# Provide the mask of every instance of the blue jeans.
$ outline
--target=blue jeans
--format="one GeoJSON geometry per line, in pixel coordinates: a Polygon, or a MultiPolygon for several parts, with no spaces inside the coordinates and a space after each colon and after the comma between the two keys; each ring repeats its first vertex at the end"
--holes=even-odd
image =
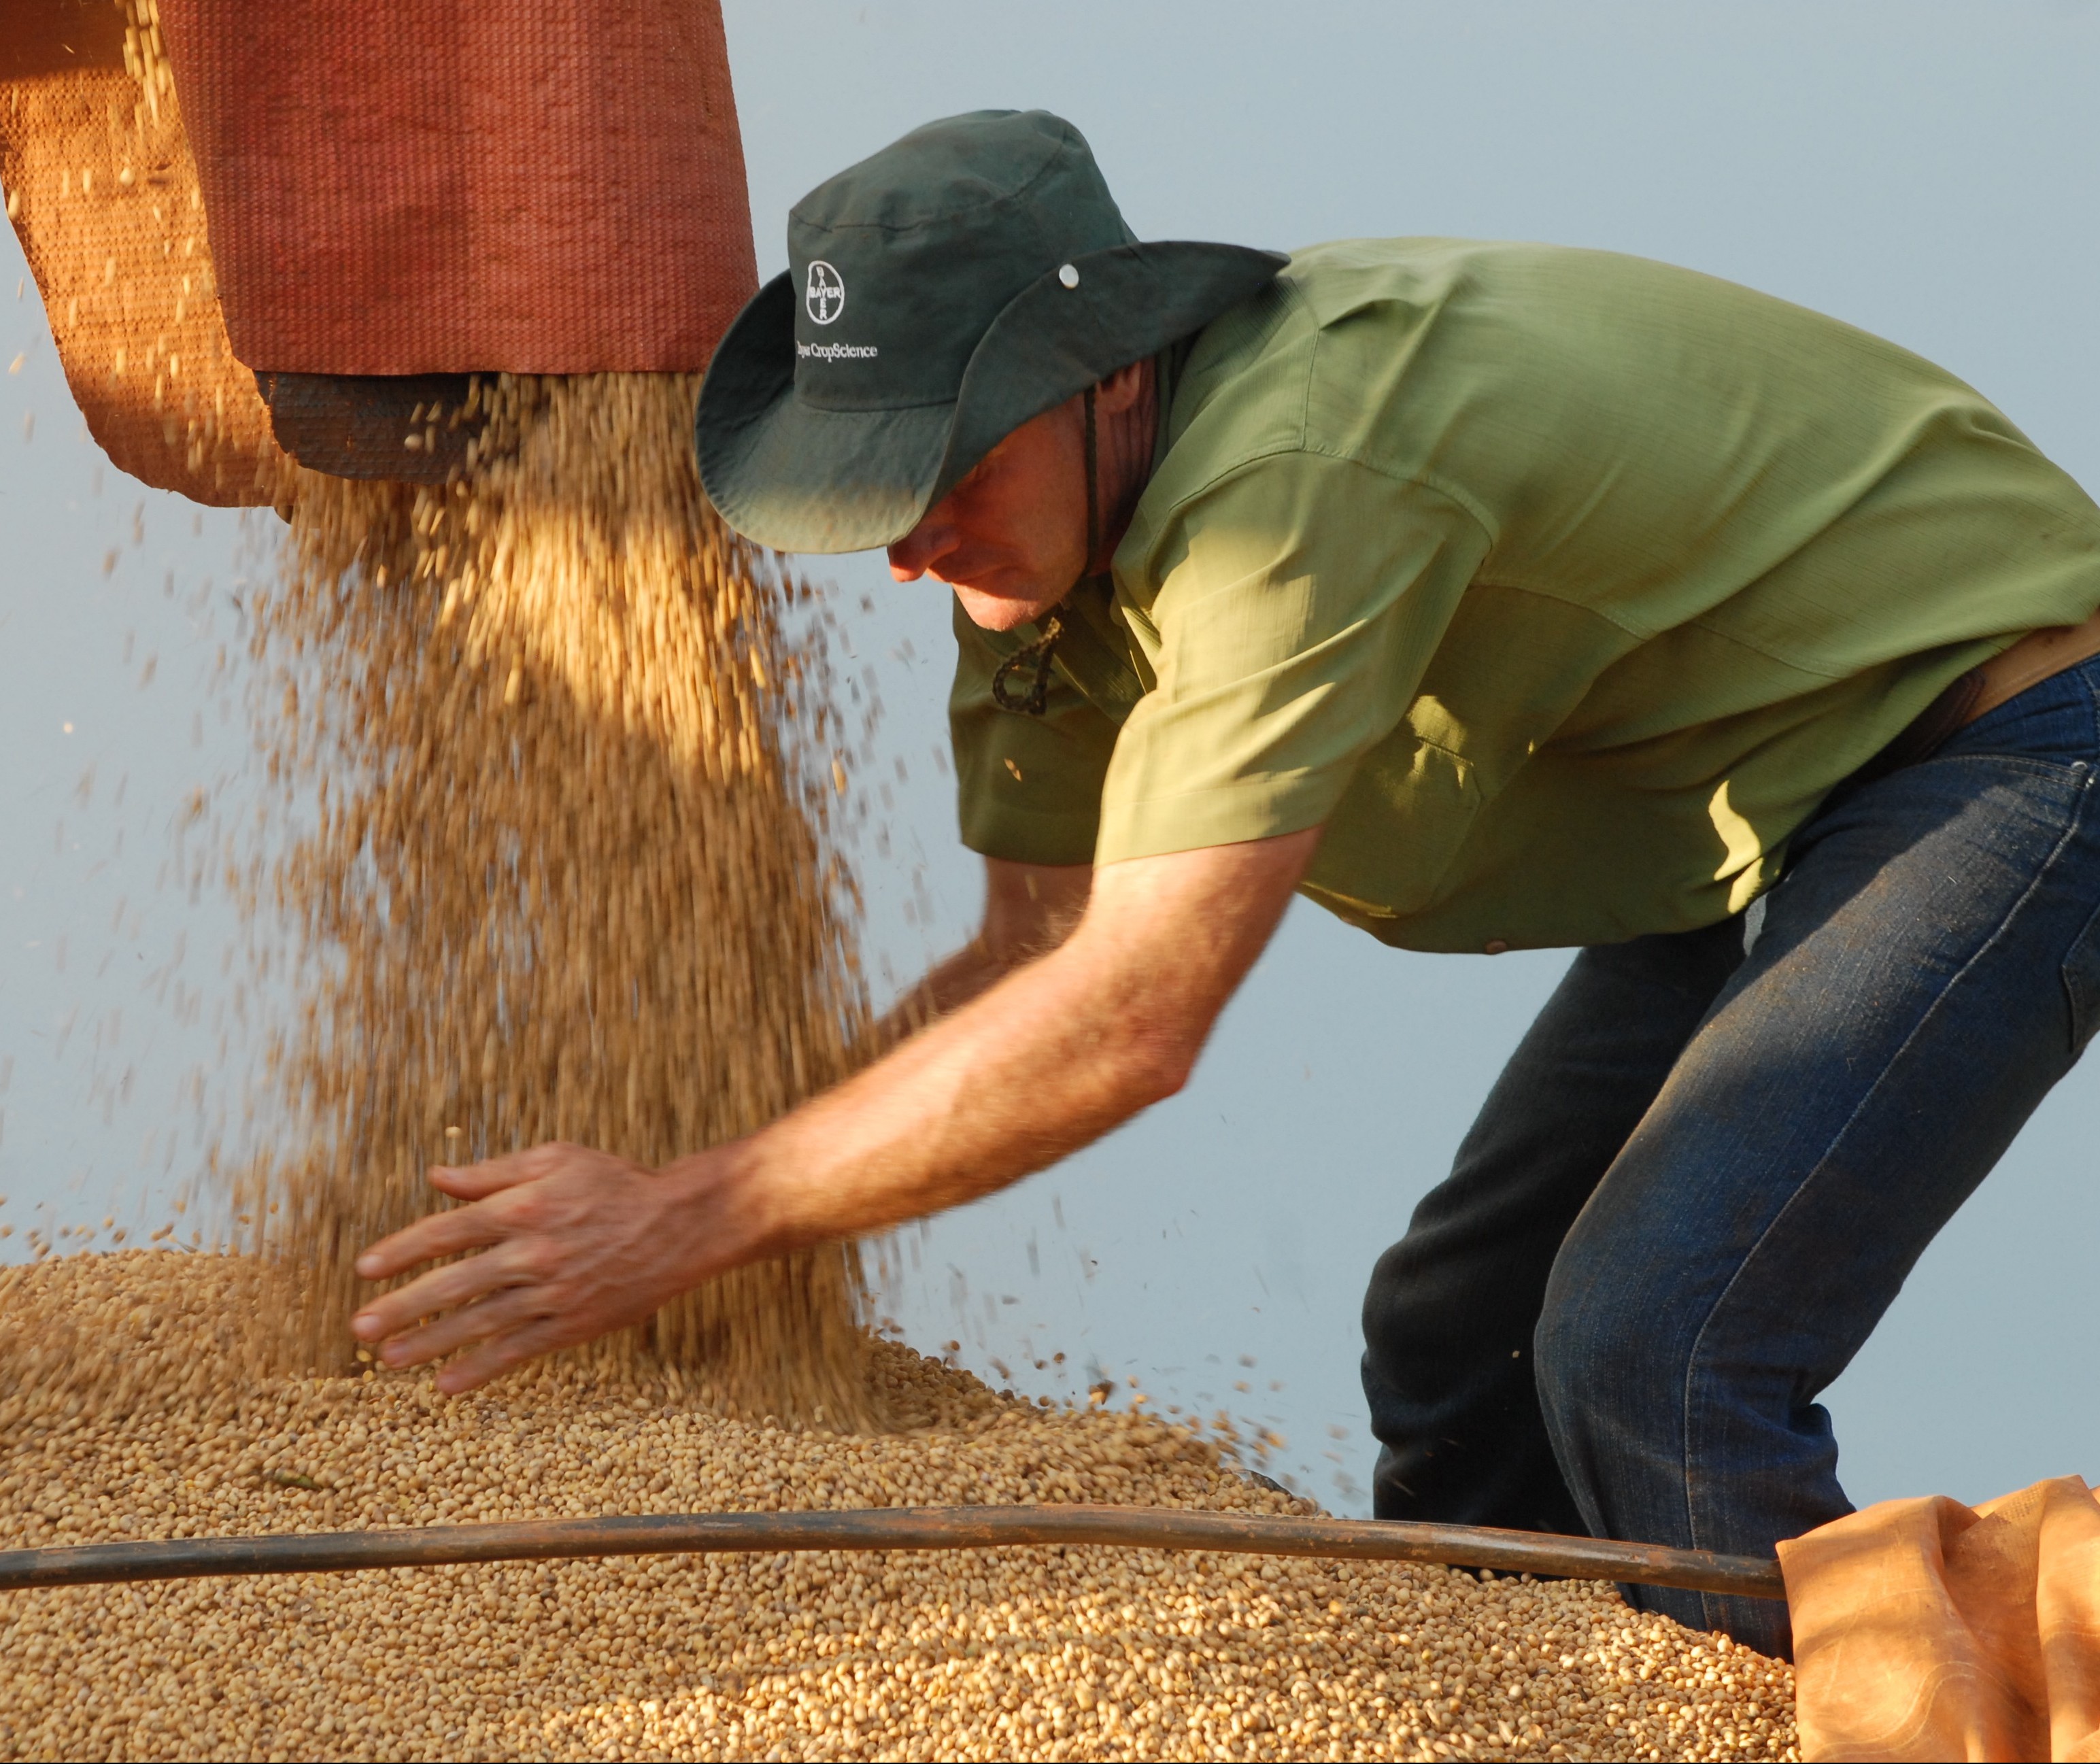
{"type": "MultiPolygon", "coordinates": [[[[1835,794],[1795,838],[1785,877],[1754,913],[1706,929],[1582,950],[1498,1080],[1447,1180],[1422,1201],[1405,1237],[1379,1259],[1365,1304],[1364,1381],[1381,1450],[1374,1484],[1379,1516],[1554,1529],[1751,1555],[1847,1513],[1829,1414],[1815,1400],[1857,1353],[1932,1237],[1975,1188],[2100,1023],[2100,659],[2048,679],[1961,730],[1929,758],[1835,794]]],[[[1627,1588],[1635,1603],[1778,1654],[1790,1649],[1783,1605],[1679,1591],[1627,1588]]]]}

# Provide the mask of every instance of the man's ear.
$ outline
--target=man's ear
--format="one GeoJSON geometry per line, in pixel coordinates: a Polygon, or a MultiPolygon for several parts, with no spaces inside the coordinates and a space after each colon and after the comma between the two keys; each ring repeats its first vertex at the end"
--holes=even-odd
{"type": "Polygon", "coordinates": [[[1131,408],[1140,398],[1154,366],[1148,356],[1127,365],[1099,382],[1096,392],[1096,408],[1104,414],[1118,414],[1131,408]]]}

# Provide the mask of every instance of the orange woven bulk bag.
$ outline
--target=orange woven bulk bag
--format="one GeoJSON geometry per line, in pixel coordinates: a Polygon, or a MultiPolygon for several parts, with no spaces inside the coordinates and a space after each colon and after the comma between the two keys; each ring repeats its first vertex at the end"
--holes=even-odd
{"type": "Polygon", "coordinates": [[[202,190],[220,296],[234,351],[249,368],[279,374],[391,376],[499,371],[543,374],[697,370],[757,283],[748,198],[721,19],[716,0],[486,0],[470,7],[410,0],[157,0],[202,190]]]}
{"type": "Polygon", "coordinates": [[[271,501],[282,461],[253,375],[234,358],[219,312],[199,190],[167,67],[157,53],[148,0],[132,10],[121,0],[7,0],[0,37],[0,191],[44,302],[63,369],[93,437],[117,467],[152,485],[221,506],[271,501]]]}

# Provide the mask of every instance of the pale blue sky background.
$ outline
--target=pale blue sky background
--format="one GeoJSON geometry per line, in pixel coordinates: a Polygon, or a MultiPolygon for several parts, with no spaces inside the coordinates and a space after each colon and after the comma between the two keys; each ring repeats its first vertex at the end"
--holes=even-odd
{"type": "MultiPolygon", "coordinates": [[[[784,208],[818,180],[928,117],[979,106],[1048,106],[1084,129],[1139,233],[1289,247],[1345,234],[1449,233],[1606,246],[1691,264],[1833,312],[1934,357],[1980,386],[2088,487],[2100,486],[2100,257],[2092,191],[2100,154],[2100,8],[2092,0],[1710,3],[1149,3],[826,5],[731,0],[726,7],[763,273],[782,266],[784,208]]],[[[1278,1466],[1338,1510],[1361,1511],[1371,1452],[1355,1383],[1356,1310],[1368,1267],[1443,1167],[1499,1061],[1564,964],[1557,955],[1436,959],[1397,955],[1301,906],[1227,1017],[1189,1091],[1096,1149],[1012,1193],[910,1234],[892,1308],[920,1346],[960,1340],[967,1362],[1032,1390],[1065,1388],[1026,1363],[1059,1350],[1176,1404],[1272,1419],[1290,1442],[1278,1466]]],[[[163,883],[171,811],[197,785],[238,813],[245,736],[206,686],[222,642],[238,648],[241,523],[143,491],[99,463],[68,404],[11,238],[0,244],[0,359],[27,358],[0,386],[0,1224],[33,1218],[157,1219],[196,1144],[177,1086],[201,1069],[207,1110],[236,1104],[244,1056],[213,1026],[232,1001],[219,964],[234,928],[223,903],[163,883]]],[[[2051,1474],[2100,1471],[2100,1414],[2080,1345],[2100,1223],[2100,1066],[2067,1081],[1924,1262],[1879,1334],[1830,1396],[1855,1499],[1937,1490],[1974,1499],[2051,1474]]],[[[870,939],[896,977],[963,934],[976,906],[975,863],[955,847],[948,779],[936,763],[948,639],[938,592],[889,584],[875,558],[811,560],[811,574],[836,582],[845,644],[884,701],[877,822],[859,855],[873,892],[870,939]]]]}

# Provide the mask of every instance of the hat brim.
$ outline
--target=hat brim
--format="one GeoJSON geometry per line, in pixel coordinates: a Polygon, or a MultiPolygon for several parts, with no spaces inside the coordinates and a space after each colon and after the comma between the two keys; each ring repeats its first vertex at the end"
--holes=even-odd
{"type": "Polygon", "coordinates": [[[904,536],[951,487],[1013,429],[1132,362],[1166,349],[1268,284],[1289,260],[1282,254],[1229,245],[1175,241],[1124,245],[1074,259],[1078,285],[1068,289],[1053,271],[1027,286],[1004,308],[974,350],[954,402],[868,411],[817,409],[794,396],[794,287],[788,273],[770,280],[746,306],[718,346],[701,389],[696,419],[696,446],[702,481],[714,506],[734,529],[754,542],[784,552],[832,553],[882,548],[904,536]]]}
{"type": "Polygon", "coordinates": [[[916,523],[915,514],[898,525],[904,511],[929,506],[955,412],[951,404],[864,411],[818,410],[794,397],[794,286],[786,272],[767,282],[747,304],[718,345],[702,386],[696,418],[696,447],[702,482],[715,508],[734,530],[757,543],[783,552],[844,553],[880,547],[916,523]]]}

